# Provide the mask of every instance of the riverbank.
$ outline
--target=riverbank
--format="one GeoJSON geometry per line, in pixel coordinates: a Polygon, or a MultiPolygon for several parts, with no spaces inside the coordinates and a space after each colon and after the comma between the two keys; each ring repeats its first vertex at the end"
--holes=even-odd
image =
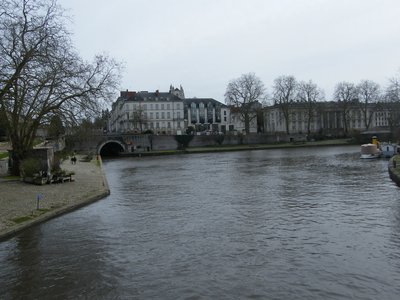
{"type": "Polygon", "coordinates": [[[122,156],[135,156],[133,157],[145,156],[175,155],[185,154],[202,153],[224,152],[235,151],[261,150],[274,149],[296,148],[303,147],[315,147],[330,146],[351,145],[351,139],[335,139],[333,140],[328,140],[308,142],[295,142],[287,143],[265,144],[254,144],[232,145],[211,146],[203,147],[193,147],[187,148],[183,150],[163,150],[146,152],[146,151],[123,153],[119,154],[122,156]]]}
{"type": "Polygon", "coordinates": [[[64,161],[61,167],[66,170],[75,172],[73,176],[74,181],[57,184],[35,185],[28,184],[15,180],[4,180],[0,182],[0,240],[6,239],[12,236],[16,233],[28,227],[45,221],[103,198],[110,194],[110,191],[105,177],[102,170],[101,160],[88,162],[80,162],[78,156],[78,162],[73,165],[68,161],[64,161]],[[37,200],[39,197],[39,211],[37,208],[37,200]]]}

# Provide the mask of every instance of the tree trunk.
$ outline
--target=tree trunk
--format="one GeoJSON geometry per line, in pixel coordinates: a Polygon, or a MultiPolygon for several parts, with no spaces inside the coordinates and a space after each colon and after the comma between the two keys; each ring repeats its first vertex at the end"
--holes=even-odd
{"type": "Polygon", "coordinates": [[[246,114],[244,120],[245,126],[245,130],[246,134],[249,134],[250,132],[250,119],[248,114],[246,114]]]}

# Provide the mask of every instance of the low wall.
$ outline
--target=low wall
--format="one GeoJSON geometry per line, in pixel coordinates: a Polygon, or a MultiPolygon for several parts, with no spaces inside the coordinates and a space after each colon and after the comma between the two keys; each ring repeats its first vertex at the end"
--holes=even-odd
{"type": "Polygon", "coordinates": [[[151,138],[152,150],[176,150],[178,145],[176,141],[174,136],[170,135],[154,135],[149,137],[150,140],[151,138]]]}
{"type": "Polygon", "coordinates": [[[8,174],[9,165],[8,164],[8,159],[2,159],[4,160],[0,160],[0,176],[4,176],[8,174]]]}
{"type": "Polygon", "coordinates": [[[389,160],[388,168],[389,176],[393,182],[395,182],[399,187],[400,185],[400,164],[398,155],[396,155],[389,160]]]}
{"type": "MultiPolygon", "coordinates": [[[[155,151],[160,150],[175,150],[179,147],[174,135],[136,135],[124,134],[116,135],[95,135],[84,138],[80,137],[68,137],[68,149],[80,152],[94,152],[98,150],[97,147],[108,140],[117,140],[126,145],[126,149],[132,149],[131,145],[140,146],[140,149],[146,149],[150,148],[155,151]]],[[[284,142],[304,140],[305,135],[267,134],[232,135],[228,134],[226,135],[194,135],[189,144],[189,148],[194,147],[202,147],[218,145],[221,143],[222,145],[259,144],[266,144],[280,142],[284,142]]]]}

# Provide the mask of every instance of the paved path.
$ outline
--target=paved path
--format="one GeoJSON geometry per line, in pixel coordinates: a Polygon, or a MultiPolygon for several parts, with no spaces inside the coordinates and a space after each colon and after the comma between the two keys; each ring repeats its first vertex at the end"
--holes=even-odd
{"type": "Polygon", "coordinates": [[[101,164],[95,160],[88,162],[80,162],[78,156],[78,162],[73,165],[68,161],[64,162],[61,167],[66,170],[76,172],[73,176],[74,181],[57,184],[36,185],[24,183],[19,181],[0,181],[0,239],[9,237],[10,235],[36,223],[42,222],[48,219],[104,197],[108,195],[109,191],[107,183],[101,168],[101,164]],[[23,217],[30,217],[25,221],[17,224],[13,220],[23,217]],[[37,211],[37,195],[41,195],[40,206],[41,211],[37,211]]]}

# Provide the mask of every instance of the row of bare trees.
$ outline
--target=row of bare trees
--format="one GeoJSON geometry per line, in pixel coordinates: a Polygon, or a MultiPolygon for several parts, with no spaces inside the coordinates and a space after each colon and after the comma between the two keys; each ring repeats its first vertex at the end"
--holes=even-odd
{"type": "Polygon", "coordinates": [[[13,152],[13,174],[19,174],[19,162],[24,159],[33,147],[37,130],[41,125],[46,124],[55,116],[59,117],[64,124],[76,124],[80,120],[92,115],[97,115],[105,103],[112,100],[115,94],[120,74],[121,65],[112,59],[104,55],[97,55],[92,62],[84,61],[75,50],[71,41],[71,34],[66,27],[68,18],[56,0],[2,0],[0,6],[0,117],[12,144],[13,152]]]}
{"type": "MultiPolygon", "coordinates": [[[[261,80],[253,73],[244,74],[240,77],[229,82],[225,94],[225,100],[240,116],[245,125],[245,129],[248,134],[249,126],[251,120],[256,117],[261,103],[265,106],[268,103],[278,106],[282,114],[286,127],[287,134],[289,131],[289,127],[291,112],[294,103],[301,103],[306,109],[306,113],[308,132],[310,132],[310,127],[317,108],[317,103],[325,100],[325,95],[323,90],[315,83],[311,80],[307,81],[297,81],[295,77],[291,75],[287,76],[279,76],[274,81],[271,95],[267,95],[265,87],[261,80]]],[[[351,117],[351,109],[358,108],[361,112],[361,117],[365,128],[369,129],[371,125],[374,113],[379,110],[390,110],[389,123],[392,128],[400,125],[400,76],[395,76],[389,80],[387,87],[383,90],[378,83],[370,80],[363,80],[356,84],[344,81],[338,83],[335,87],[332,100],[337,102],[343,118],[344,130],[347,134],[351,117]]]]}

